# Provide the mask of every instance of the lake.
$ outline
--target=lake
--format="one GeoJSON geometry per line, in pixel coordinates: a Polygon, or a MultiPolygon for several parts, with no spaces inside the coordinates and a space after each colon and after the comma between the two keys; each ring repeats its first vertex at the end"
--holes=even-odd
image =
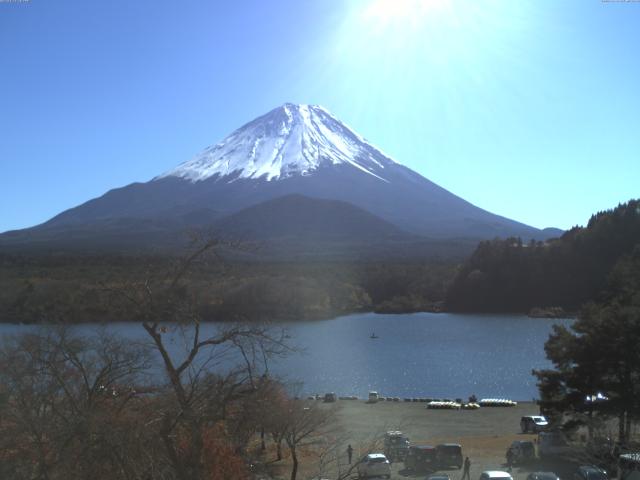
{"type": "MultiPolygon", "coordinates": [[[[465,398],[472,394],[482,397],[496,397],[527,401],[539,396],[531,370],[550,366],[544,355],[544,344],[554,324],[569,325],[573,320],[529,318],[521,315],[421,313],[411,314],[380,314],[367,313],[349,315],[328,320],[290,323],[284,323],[291,337],[290,342],[302,351],[271,363],[271,372],[292,381],[302,381],[302,394],[333,392],[342,395],[365,397],[370,390],[376,390],[383,396],[449,398],[465,398]],[[378,339],[369,338],[374,331],[378,339]]],[[[106,328],[133,339],[146,340],[145,333],[138,323],[114,323],[106,328]]],[[[30,330],[35,327],[1,324],[0,336],[30,330]]],[[[88,324],[74,327],[84,334],[90,334],[97,326],[88,324]]],[[[170,344],[175,354],[181,352],[179,340],[170,344]]],[[[205,329],[214,329],[216,325],[206,325],[205,329]]]]}

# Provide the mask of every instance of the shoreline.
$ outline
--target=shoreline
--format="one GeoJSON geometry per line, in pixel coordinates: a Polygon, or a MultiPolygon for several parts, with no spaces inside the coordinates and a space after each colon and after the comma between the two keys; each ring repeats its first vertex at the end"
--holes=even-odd
{"type": "MultiPolygon", "coordinates": [[[[235,320],[231,319],[202,319],[202,323],[209,324],[258,323],[265,323],[277,325],[284,324],[333,320],[343,317],[362,314],[382,315],[413,315],[422,313],[437,314],[470,315],[468,316],[487,316],[491,315],[500,316],[520,316],[530,318],[568,320],[575,320],[579,314],[572,312],[568,312],[562,315],[532,315],[531,312],[512,312],[508,311],[486,312],[478,312],[447,310],[437,310],[381,311],[373,309],[371,310],[357,310],[349,312],[343,312],[333,315],[312,316],[295,320],[285,319],[261,319],[243,320],[239,319],[235,320]]],[[[82,322],[71,322],[67,323],[53,322],[26,322],[7,320],[0,318],[0,325],[33,326],[63,326],[67,327],[77,325],[109,325],[122,323],[127,324],[141,323],[141,320],[90,320],[82,322]]],[[[158,322],[169,324],[173,322],[158,322]]]]}

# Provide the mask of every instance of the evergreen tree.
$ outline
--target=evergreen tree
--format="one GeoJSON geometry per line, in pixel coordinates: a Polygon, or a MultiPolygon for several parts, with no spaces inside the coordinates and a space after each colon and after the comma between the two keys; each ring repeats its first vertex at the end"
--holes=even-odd
{"type": "Polygon", "coordinates": [[[624,442],[628,441],[632,421],[640,416],[640,246],[636,246],[632,254],[624,256],[618,261],[609,278],[608,287],[599,302],[587,305],[576,322],[569,328],[557,325],[544,347],[548,357],[556,368],[549,370],[533,371],[539,381],[543,409],[559,412],[569,412],[578,417],[586,418],[589,426],[593,425],[594,418],[614,416],[618,418],[618,441],[624,442]]]}

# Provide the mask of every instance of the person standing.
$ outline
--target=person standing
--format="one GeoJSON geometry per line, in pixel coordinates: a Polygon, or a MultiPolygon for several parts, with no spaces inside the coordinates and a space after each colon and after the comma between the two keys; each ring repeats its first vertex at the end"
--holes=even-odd
{"type": "Polygon", "coordinates": [[[348,459],[348,463],[351,464],[352,460],[353,449],[351,445],[349,444],[347,448],[348,459]]]}
{"type": "Polygon", "coordinates": [[[462,479],[460,480],[466,480],[464,479],[470,480],[470,469],[471,463],[469,458],[468,455],[465,459],[464,464],[462,479]]]}
{"type": "Polygon", "coordinates": [[[514,453],[510,447],[507,451],[506,455],[507,463],[507,471],[511,473],[514,461],[514,453]]]}

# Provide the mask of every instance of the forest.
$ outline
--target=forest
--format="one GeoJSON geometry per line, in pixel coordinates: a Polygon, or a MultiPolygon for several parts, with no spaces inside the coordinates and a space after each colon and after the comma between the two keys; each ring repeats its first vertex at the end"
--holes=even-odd
{"type": "MultiPolygon", "coordinates": [[[[238,256],[225,257],[225,248],[218,248],[215,255],[204,255],[191,266],[187,280],[199,312],[206,321],[269,320],[300,320],[329,318],[356,312],[403,313],[423,311],[539,313],[543,315],[574,315],[585,302],[598,299],[616,262],[640,243],[640,200],[632,200],[613,209],[594,214],[585,227],[574,227],[559,238],[543,242],[513,238],[483,241],[462,265],[458,259],[327,261],[241,261],[238,256]]],[[[140,284],[165,277],[191,253],[187,249],[182,256],[93,254],[0,254],[0,321],[31,323],[76,323],[114,321],[136,321],[135,313],[113,299],[113,292],[128,284],[140,284]]]]}
{"type": "MultiPolygon", "coordinates": [[[[199,312],[206,321],[269,320],[296,320],[329,318],[339,315],[364,311],[396,312],[400,313],[440,309],[448,285],[455,274],[456,264],[445,261],[417,262],[246,262],[230,261],[217,255],[203,255],[190,269],[187,280],[199,312]]],[[[113,292],[127,284],[143,284],[148,280],[166,277],[190,252],[181,257],[96,255],[0,255],[0,320],[6,322],[39,323],[74,323],[116,321],[136,321],[135,313],[114,299],[113,292]]]]}
{"type": "MultiPolygon", "coordinates": [[[[640,246],[636,246],[630,254],[623,255],[615,264],[597,301],[589,302],[583,306],[577,319],[571,326],[555,325],[545,347],[547,358],[553,363],[553,368],[535,371],[541,396],[540,408],[551,418],[562,425],[565,431],[575,431],[582,426],[586,427],[589,438],[604,437],[611,428],[610,418],[617,419],[617,440],[619,448],[631,448],[637,452],[638,444],[632,445],[634,425],[640,417],[640,358],[638,346],[640,342],[640,246]]],[[[617,457],[608,455],[612,468],[616,467],[617,457]]]]}
{"type": "Polygon", "coordinates": [[[518,238],[499,239],[481,242],[473,254],[461,267],[446,294],[446,309],[450,311],[469,312],[529,312],[533,309],[557,308],[569,312],[576,312],[587,301],[596,300],[605,287],[611,270],[621,257],[632,252],[633,248],[640,243],[640,200],[631,200],[612,209],[594,214],[586,226],[572,228],[559,238],[544,242],[525,242],[518,238]]]}
{"type": "Polygon", "coordinates": [[[281,328],[256,322],[248,324],[226,323],[212,333],[203,333],[187,273],[203,249],[176,265],[168,275],[111,289],[113,303],[127,305],[146,333],[147,342],[138,342],[101,331],[90,337],[63,326],[51,326],[3,338],[0,350],[0,478],[49,480],[79,478],[137,480],[204,480],[245,479],[268,475],[269,468],[288,456],[291,480],[298,478],[299,457],[312,445],[318,473],[337,462],[336,449],[341,433],[331,428],[332,408],[323,408],[318,401],[297,399],[293,385],[286,385],[269,375],[268,364],[272,358],[293,353],[281,328]],[[177,355],[170,352],[168,346],[176,339],[184,341],[184,351],[177,355]],[[219,365],[232,354],[235,360],[227,369],[219,365]]]}

